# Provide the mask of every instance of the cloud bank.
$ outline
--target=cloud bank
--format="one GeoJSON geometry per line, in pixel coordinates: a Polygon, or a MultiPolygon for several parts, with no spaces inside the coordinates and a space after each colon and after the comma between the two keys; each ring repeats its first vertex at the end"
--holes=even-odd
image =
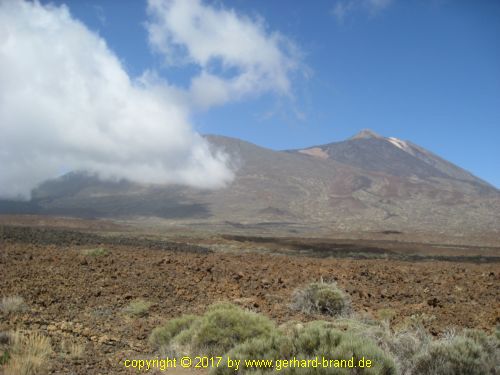
{"type": "Polygon", "coordinates": [[[197,1],[150,1],[148,8],[153,20],[149,23],[151,44],[170,58],[177,58],[172,47],[185,49],[187,57],[202,67],[202,73],[194,78],[188,91],[172,86],[151,72],[137,78],[129,77],[118,58],[107,46],[105,41],[71,16],[67,7],[45,6],[32,1],[1,0],[0,8],[0,196],[6,198],[29,197],[31,189],[41,182],[71,170],[83,170],[96,173],[103,178],[124,178],[142,183],[181,184],[204,188],[216,188],[226,185],[233,177],[226,154],[212,149],[188,122],[193,103],[201,107],[224,103],[231,97],[271,90],[286,94],[290,88],[287,64],[291,64],[280,49],[278,35],[265,35],[261,25],[225,10],[215,10],[197,1]],[[238,68],[238,74],[230,79],[211,73],[209,67],[212,59],[220,59],[222,66],[238,68]],[[243,39],[238,42],[229,35],[234,32],[243,39]],[[248,50],[241,47],[249,39],[248,50]],[[209,17],[200,23],[199,16],[209,17]]]}

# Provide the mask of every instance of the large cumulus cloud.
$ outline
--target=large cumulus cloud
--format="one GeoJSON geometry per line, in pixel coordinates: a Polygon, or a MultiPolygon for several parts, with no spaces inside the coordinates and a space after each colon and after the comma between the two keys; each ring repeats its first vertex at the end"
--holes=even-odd
{"type": "Polygon", "coordinates": [[[14,0],[0,0],[0,197],[29,197],[30,190],[42,181],[72,170],[84,170],[99,174],[103,178],[122,178],[145,183],[174,183],[206,188],[218,188],[231,181],[233,173],[229,167],[227,155],[211,148],[203,138],[194,131],[189,119],[190,113],[197,108],[224,103],[231,97],[271,90],[283,93],[289,92],[288,72],[293,64],[281,47],[278,34],[267,35],[259,22],[237,16],[233,11],[212,8],[198,1],[151,0],[148,6],[151,19],[148,24],[151,42],[154,47],[173,58],[172,45],[188,50],[188,58],[202,67],[202,73],[192,78],[191,88],[174,88],[152,71],[135,78],[128,75],[117,56],[108,48],[105,41],[72,16],[67,7],[14,0]],[[239,73],[232,78],[209,71],[209,62],[219,58],[222,65],[237,68],[239,73]],[[201,29],[192,22],[202,16],[201,29]],[[239,42],[246,44],[247,48],[238,47],[239,42]]]}

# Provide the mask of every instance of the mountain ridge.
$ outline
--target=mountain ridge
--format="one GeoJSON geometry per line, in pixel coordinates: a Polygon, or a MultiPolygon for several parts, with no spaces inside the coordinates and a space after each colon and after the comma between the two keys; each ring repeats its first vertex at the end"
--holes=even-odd
{"type": "MultiPolygon", "coordinates": [[[[500,191],[461,168],[410,142],[381,136],[367,129],[343,141],[294,150],[275,151],[236,138],[214,135],[204,136],[215,148],[225,151],[236,168],[234,181],[225,188],[217,190],[205,190],[180,186],[143,185],[125,181],[100,181],[96,176],[78,172],[45,182],[34,189],[30,207],[36,207],[36,213],[92,217],[130,218],[155,217],[176,222],[213,225],[273,225],[276,229],[315,231],[337,230],[341,231],[383,229],[403,231],[434,230],[438,228],[447,232],[456,232],[488,230],[497,232],[500,227],[500,191]]],[[[0,202],[0,213],[14,209],[0,202]]],[[[31,209],[24,207],[24,212],[31,209]]]]}
{"type": "MultiPolygon", "coordinates": [[[[321,153],[323,155],[328,154],[328,149],[348,143],[352,143],[352,141],[371,142],[375,142],[386,147],[388,143],[408,154],[431,166],[448,177],[452,177],[460,180],[469,181],[498,190],[496,187],[480,178],[433,153],[407,140],[403,140],[393,137],[384,137],[369,129],[364,129],[346,140],[311,146],[305,149],[295,150],[286,150],[289,151],[296,151],[308,154],[311,154],[303,151],[305,150],[315,149],[317,153],[321,153]]],[[[363,165],[359,163],[351,163],[344,157],[342,161],[352,165],[363,167],[371,162],[363,159],[363,165]]],[[[441,177],[440,172],[434,177],[441,177]]],[[[328,155],[331,157],[336,155],[328,155]]]]}

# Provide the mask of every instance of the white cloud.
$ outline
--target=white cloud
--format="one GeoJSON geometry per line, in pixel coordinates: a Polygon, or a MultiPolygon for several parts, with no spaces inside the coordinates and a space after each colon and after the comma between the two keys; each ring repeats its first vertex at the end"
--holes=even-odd
{"type": "Polygon", "coordinates": [[[300,67],[300,61],[296,47],[286,38],[277,32],[269,33],[261,20],[252,19],[238,15],[233,10],[206,5],[199,0],[148,0],[148,12],[151,18],[148,27],[150,43],[155,50],[161,53],[169,64],[194,64],[201,68],[201,73],[192,79],[190,89],[190,98],[193,105],[201,108],[205,108],[265,92],[272,92],[287,96],[291,91],[291,74],[300,67]]]}
{"type": "Polygon", "coordinates": [[[350,14],[360,11],[368,12],[370,15],[374,15],[378,13],[388,7],[394,0],[338,0],[335,4],[331,12],[336,18],[339,23],[343,23],[346,17],[350,14]]]}
{"type": "MultiPolygon", "coordinates": [[[[105,41],[72,17],[66,7],[44,6],[38,3],[13,0],[0,0],[0,197],[29,196],[30,190],[39,183],[60,173],[61,169],[93,171],[105,178],[125,178],[146,183],[178,183],[201,187],[219,187],[230,181],[233,176],[227,165],[227,155],[211,150],[204,139],[193,130],[189,122],[189,109],[183,105],[183,93],[149,74],[135,80],[128,76],[117,57],[107,47],[105,41]]],[[[206,62],[214,52],[212,48],[188,44],[188,48],[192,47],[194,58],[206,62]]],[[[276,78],[276,85],[286,91],[288,82],[284,76],[276,78]]],[[[277,57],[271,43],[267,58],[274,62],[277,57]]],[[[262,63],[254,60],[249,71],[258,70],[262,63]]],[[[235,50],[228,61],[240,61],[235,50]]],[[[273,66],[260,74],[269,74],[278,67],[273,66]]],[[[178,43],[193,43],[190,39],[178,43]]]]}

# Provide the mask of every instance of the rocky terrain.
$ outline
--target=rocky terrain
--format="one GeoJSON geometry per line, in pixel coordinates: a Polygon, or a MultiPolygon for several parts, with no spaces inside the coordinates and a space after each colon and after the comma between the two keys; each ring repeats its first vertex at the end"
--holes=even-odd
{"type": "MultiPolygon", "coordinates": [[[[315,318],[292,311],[289,307],[291,294],[297,288],[316,280],[335,280],[351,297],[354,309],[358,314],[376,317],[385,309],[393,309],[392,324],[397,325],[413,315],[419,315],[430,332],[439,336],[452,327],[472,327],[490,331],[500,322],[499,299],[500,264],[494,256],[486,262],[476,258],[439,261],[429,257],[416,260],[386,256],[363,259],[355,254],[367,253],[367,245],[345,247],[352,253],[346,257],[334,252],[325,257],[316,255],[318,250],[325,251],[326,244],[302,253],[298,245],[294,248],[285,240],[241,238],[227,237],[184,240],[154,239],[127,233],[109,235],[106,231],[96,234],[84,228],[63,229],[2,226],[0,232],[0,289],[3,296],[21,296],[27,307],[17,312],[0,311],[0,332],[15,330],[39,331],[50,338],[54,352],[50,360],[51,372],[61,374],[91,374],[126,373],[121,362],[125,358],[145,358],[153,354],[147,339],[152,329],[169,319],[187,313],[201,313],[213,302],[227,300],[264,314],[278,322],[294,319],[305,321],[315,318]],[[123,309],[138,298],[152,303],[146,315],[135,317],[126,314],[123,309]],[[66,342],[77,344],[84,350],[78,358],[63,354],[66,342]],[[221,251],[224,244],[230,245],[231,251],[221,251]],[[104,249],[102,253],[91,253],[95,248],[104,249]]],[[[390,254],[386,246],[368,248],[390,254]]],[[[489,249],[488,256],[499,255],[498,249],[489,249]]],[[[444,254],[437,250],[432,256],[444,254]]]]}

